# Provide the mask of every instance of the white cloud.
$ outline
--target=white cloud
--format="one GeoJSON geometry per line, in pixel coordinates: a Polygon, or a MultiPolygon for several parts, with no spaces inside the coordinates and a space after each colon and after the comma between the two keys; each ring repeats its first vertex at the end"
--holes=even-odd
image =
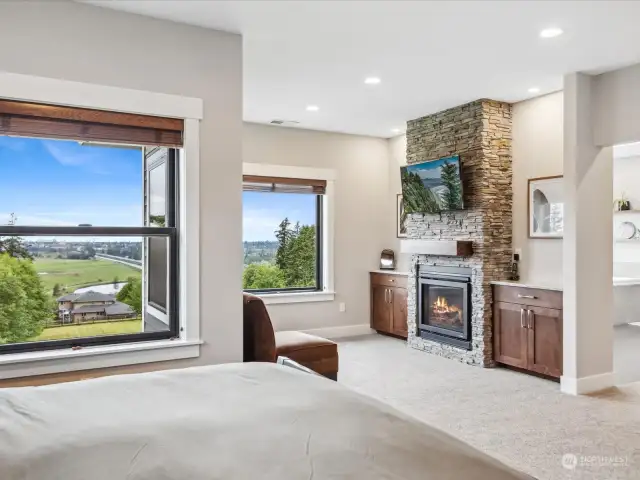
{"type": "Polygon", "coordinates": [[[293,210],[257,209],[245,208],[243,211],[243,241],[259,241],[268,240],[272,241],[276,240],[274,233],[285,217],[287,217],[293,226],[298,221],[306,223],[300,219],[302,212],[297,209],[293,210]]]}
{"type": "Polygon", "coordinates": [[[64,166],[71,166],[83,168],[93,173],[107,175],[111,173],[107,167],[102,163],[101,156],[94,151],[88,150],[81,152],[74,152],[70,149],[61,147],[62,144],[54,140],[48,140],[42,142],[49,154],[59,163],[64,166]]]}
{"type": "Polygon", "coordinates": [[[271,240],[275,240],[274,232],[285,216],[274,215],[274,210],[246,209],[243,213],[243,240],[248,241],[271,240]]]}

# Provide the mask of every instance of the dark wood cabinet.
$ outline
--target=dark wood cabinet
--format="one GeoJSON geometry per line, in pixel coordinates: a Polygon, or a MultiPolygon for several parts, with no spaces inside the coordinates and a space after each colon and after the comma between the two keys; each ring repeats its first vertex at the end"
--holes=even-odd
{"type": "Polygon", "coordinates": [[[493,309],[494,331],[494,358],[496,362],[553,377],[561,377],[562,370],[562,292],[515,286],[494,285],[494,302],[493,309]]]}
{"type": "Polygon", "coordinates": [[[529,327],[528,342],[528,360],[527,364],[529,369],[535,372],[555,377],[560,377],[562,373],[562,310],[530,306],[528,309],[528,323],[529,327]]]}
{"type": "Polygon", "coordinates": [[[525,314],[523,306],[519,305],[502,302],[498,302],[494,304],[494,357],[495,361],[505,364],[521,368],[527,368],[527,350],[528,346],[527,331],[523,326],[523,320],[525,314]]]}
{"type": "Polygon", "coordinates": [[[396,274],[388,274],[375,272],[371,272],[370,276],[371,292],[371,327],[379,332],[390,334],[406,338],[408,333],[407,322],[407,276],[396,274]]]}
{"type": "Polygon", "coordinates": [[[392,305],[389,301],[389,287],[378,285],[372,285],[372,304],[371,327],[376,330],[381,331],[390,331],[392,327],[392,305]]]}

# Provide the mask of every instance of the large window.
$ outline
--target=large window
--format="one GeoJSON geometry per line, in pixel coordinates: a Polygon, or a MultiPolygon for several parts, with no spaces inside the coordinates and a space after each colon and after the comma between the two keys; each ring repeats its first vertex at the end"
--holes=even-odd
{"type": "Polygon", "coordinates": [[[243,184],[243,241],[244,259],[243,288],[247,291],[266,293],[317,291],[323,290],[322,247],[322,213],[326,182],[318,180],[249,176],[245,176],[243,184]]]}
{"type": "Polygon", "coordinates": [[[177,177],[181,127],[173,120],[4,101],[0,100],[0,353],[167,339],[178,335],[178,284],[177,177]]]}

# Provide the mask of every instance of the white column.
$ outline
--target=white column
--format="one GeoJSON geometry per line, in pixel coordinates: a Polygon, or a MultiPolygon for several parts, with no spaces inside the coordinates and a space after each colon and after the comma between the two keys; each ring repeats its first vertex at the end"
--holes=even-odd
{"type": "Polygon", "coordinates": [[[592,109],[592,76],[576,73],[565,76],[564,82],[564,172],[565,190],[563,259],[564,313],[563,336],[563,374],[560,387],[564,393],[582,394],[613,386],[613,288],[612,284],[613,266],[612,201],[613,168],[612,147],[602,148],[594,146],[592,123],[594,116],[592,109]]]}

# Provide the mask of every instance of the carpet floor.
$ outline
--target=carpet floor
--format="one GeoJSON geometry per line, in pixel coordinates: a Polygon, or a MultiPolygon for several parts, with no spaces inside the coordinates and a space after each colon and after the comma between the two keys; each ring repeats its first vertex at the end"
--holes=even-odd
{"type": "Polygon", "coordinates": [[[463,364],[409,348],[403,341],[376,334],[339,341],[340,367],[339,382],[350,388],[375,398],[459,438],[506,463],[541,480],[570,479],[640,479],[640,384],[631,384],[594,396],[571,396],[560,393],[558,383],[500,368],[486,369],[463,364]]]}

